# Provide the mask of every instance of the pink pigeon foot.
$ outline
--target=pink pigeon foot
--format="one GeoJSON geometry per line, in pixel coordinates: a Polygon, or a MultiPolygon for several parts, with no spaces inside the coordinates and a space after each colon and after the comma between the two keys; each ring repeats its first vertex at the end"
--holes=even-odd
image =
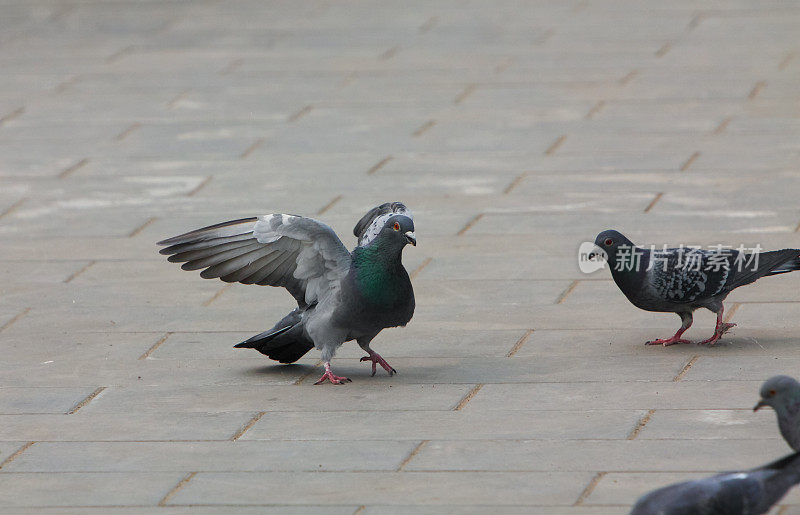
{"type": "Polygon", "coordinates": [[[661,344],[666,347],[675,344],[687,344],[692,343],[688,340],[679,338],[678,336],[674,336],[668,339],[657,339],[650,341],[646,342],[645,345],[657,345],[661,344]]]}
{"type": "Polygon", "coordinates": [[[398,372],[392,367],[377,353],[373,351],[369,350],[369,355],[365,356],[360,359],[361,362],[366,361],[372,361],[372,372],[371,376],[374,376],[376,373],[376,365],[380,364],[388,373],[391,376],[398,372]]]}
{"type": "Polygon", "coordinates": [[[330,363],[326,362],[324,365],[326,371],[323,375],[318,381],[313,384],[319,385],[328,380],[335,385],[343,384],[347,382],[352,382],[350,378],[337,376],[332,373],[330,367],[330,363]]]}
{"type": "Polygon", "coordinates": [[[737,325],[734,323],[721,323],[716,329],[714,335],[710,338],[697,343],[700,345],[708,344],[712,346],[720,339],[723,334],[737,325]]]}

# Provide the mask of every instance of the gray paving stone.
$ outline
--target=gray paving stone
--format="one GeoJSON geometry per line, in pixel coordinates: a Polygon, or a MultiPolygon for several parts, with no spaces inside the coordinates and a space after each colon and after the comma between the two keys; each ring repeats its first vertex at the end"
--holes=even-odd
{"type": "Polygon", "coordinates": [[[38,442],[9,464],[3,471],[18,472],[180,472],[189,470],[220,471],[344,471],[372,470],[395,471],[416,446],[415,442],[374,441],[370,442],[342,441],[337,442],[289,441],[238,441],[234,442],[38,442]]]}
{"type": "Polygon", "coordinates": [[[239,504],[293,503],[301,496],[323,503],[348,504],[359,498],[370,504],[376,503],[407,504],[411,493],[417,503],[446,505],[456,502],[471,504],[572,504],[592,475],[585,473],[470,473],[358,473],[345,472],[336,474],[322,473],[200,473],[170,500],[171,504],[239,504]],[[270,489],[263,488],[265,483],[273,485],[270,489]]]}
{"type": "Polygon", "coordinates": [[[156,504],[183,475],[179,473],[106,473],[98,474],[76,473],[51,473],[37,474],[5,473],[0,476],[0,503],[7,507],[17,507],[34,506],[38,507],[59,506],[106,506],[156,504]]]}
{"type": "Polygon", "coordinates": [[[322,427],[313,421],[320,419],[319,415],[307,413],[276,413],[261,420],[243,436],[243,440],[272,440],[276,438],[306,440],[337,440],[345,437],[365,440],[390,438],[399,440],[452,439],[456,440],[513,439],[595,439],[599,438],[624,439],[645,411],[551,411],[547,413],[515,411],[497,412],[416,411],[360,412],[328,412],[324,417],[329,427],[322,427]]]}

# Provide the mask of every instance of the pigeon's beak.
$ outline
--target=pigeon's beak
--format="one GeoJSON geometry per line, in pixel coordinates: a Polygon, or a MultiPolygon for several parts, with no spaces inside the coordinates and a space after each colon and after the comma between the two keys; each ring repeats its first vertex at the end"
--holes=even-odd
{"type": "Polygon", "coordinates": [[[754,412],[759,410],[759,409],[768,405],[764,400],[760,400],[754,407],[753,410],[754,412]]]}
{"type": "Polygon", "coordinates": [[[413,231],[409,231],[404,234],[408,242],[414,246],[416,246],[416,239],[415,234],[413,231]]]}

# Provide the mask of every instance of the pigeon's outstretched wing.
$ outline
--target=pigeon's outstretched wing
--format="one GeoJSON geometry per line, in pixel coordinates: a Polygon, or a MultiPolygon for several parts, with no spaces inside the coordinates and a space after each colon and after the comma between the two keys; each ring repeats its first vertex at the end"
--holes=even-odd
{"type": "Polygon", "coordinates": [[[800,481],[800,453],[794,453],[777,461],[753,470],[721,474],[716,476],[672,485],[656,490],[642,497],[633,508],[631,515],[655,515],[690,514],[705,515],[758,514],[765,513],[786,494],[788,490],[800,481]]]}
{"type": "Polygon", "coordinates": [[[392,202],[390,203],[385,203],[370,210],[361,218],[354,228],[353,233],[358,239],[358,246],[364,246],[374,239],[381,230],[384,224],[389,217],[399,214],[407,216],[413,220],[412,212],[402,203],[398,202],[392,202]]]}
{"type": "Polygon", "coordinates": [[[722,252],[681,248],[652,252],[648,280],[659,297],[671,302],[690,303],[698,299],[714,297],[725,289],[732,275],[737,255],[737,251],[722,251],[722,252]]]}
{"type": "Polygon", "coordinates": [[[219,278],[224,281],[285,287],[295,298],[301,308],[315,304],[330,290],[338,287],[340,280],[349,272],[351,256],[332,229],[319,221],[294,215],[272,214],[259,217],[236,220],[207,227],[161,241],[158,245],[168,245],[159,253],[169,255],[169,262],[183,262],[182,269],[187,270],[205,269],[200,273],[202,278],[219,278]]]}

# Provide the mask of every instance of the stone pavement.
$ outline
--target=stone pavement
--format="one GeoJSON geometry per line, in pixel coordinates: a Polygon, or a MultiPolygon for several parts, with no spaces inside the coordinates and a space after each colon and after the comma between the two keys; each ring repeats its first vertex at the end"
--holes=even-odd
{"type": "MultiPolygon", "coordinates": [[[[100,1],[0,0],[0,507],[14,513],[498,513],[620,513],[649,488],[721,470],[756,466],[787,453],[771,411],[751,412],[761,381],[776,373],[800,374],[800,273],[767,279],[730,295],[727,314],[740,325],[717,346],[644,347],[644,340],[673,334],[678,317],[637,311],[619,294],[607,271],[584,276],[577,268],[577,246],[605,228],[618,228],[640,243],[760,245],[765,248],[800,247],[800,2],[788,0],[705,2],[681,0],[452,1],[100,1]],[[205,281],[166,262],[153,244],[159,239],[223,220],[273,212],[313,215],[331,224],[352,245],[351,227],[368,207],[399,199],[415,211],[419,246],[404,253],[417,293],[418,312],[409,327],[382,332],[373,345],[400,373],[370,377],[356,344],[345,344],[333,365],[355,382],[343,387],[314,387],[319,355],[313,351],[297,365],[281,366],[231,345],[269,327],[293,305],[284,290],[205,281]]],[[[714,315],[702,312],[688,335],[695,339],[711,335],[714,315]]],[[[800,513],[800,489],[787,495],[780,512],[800,513]]]]}

